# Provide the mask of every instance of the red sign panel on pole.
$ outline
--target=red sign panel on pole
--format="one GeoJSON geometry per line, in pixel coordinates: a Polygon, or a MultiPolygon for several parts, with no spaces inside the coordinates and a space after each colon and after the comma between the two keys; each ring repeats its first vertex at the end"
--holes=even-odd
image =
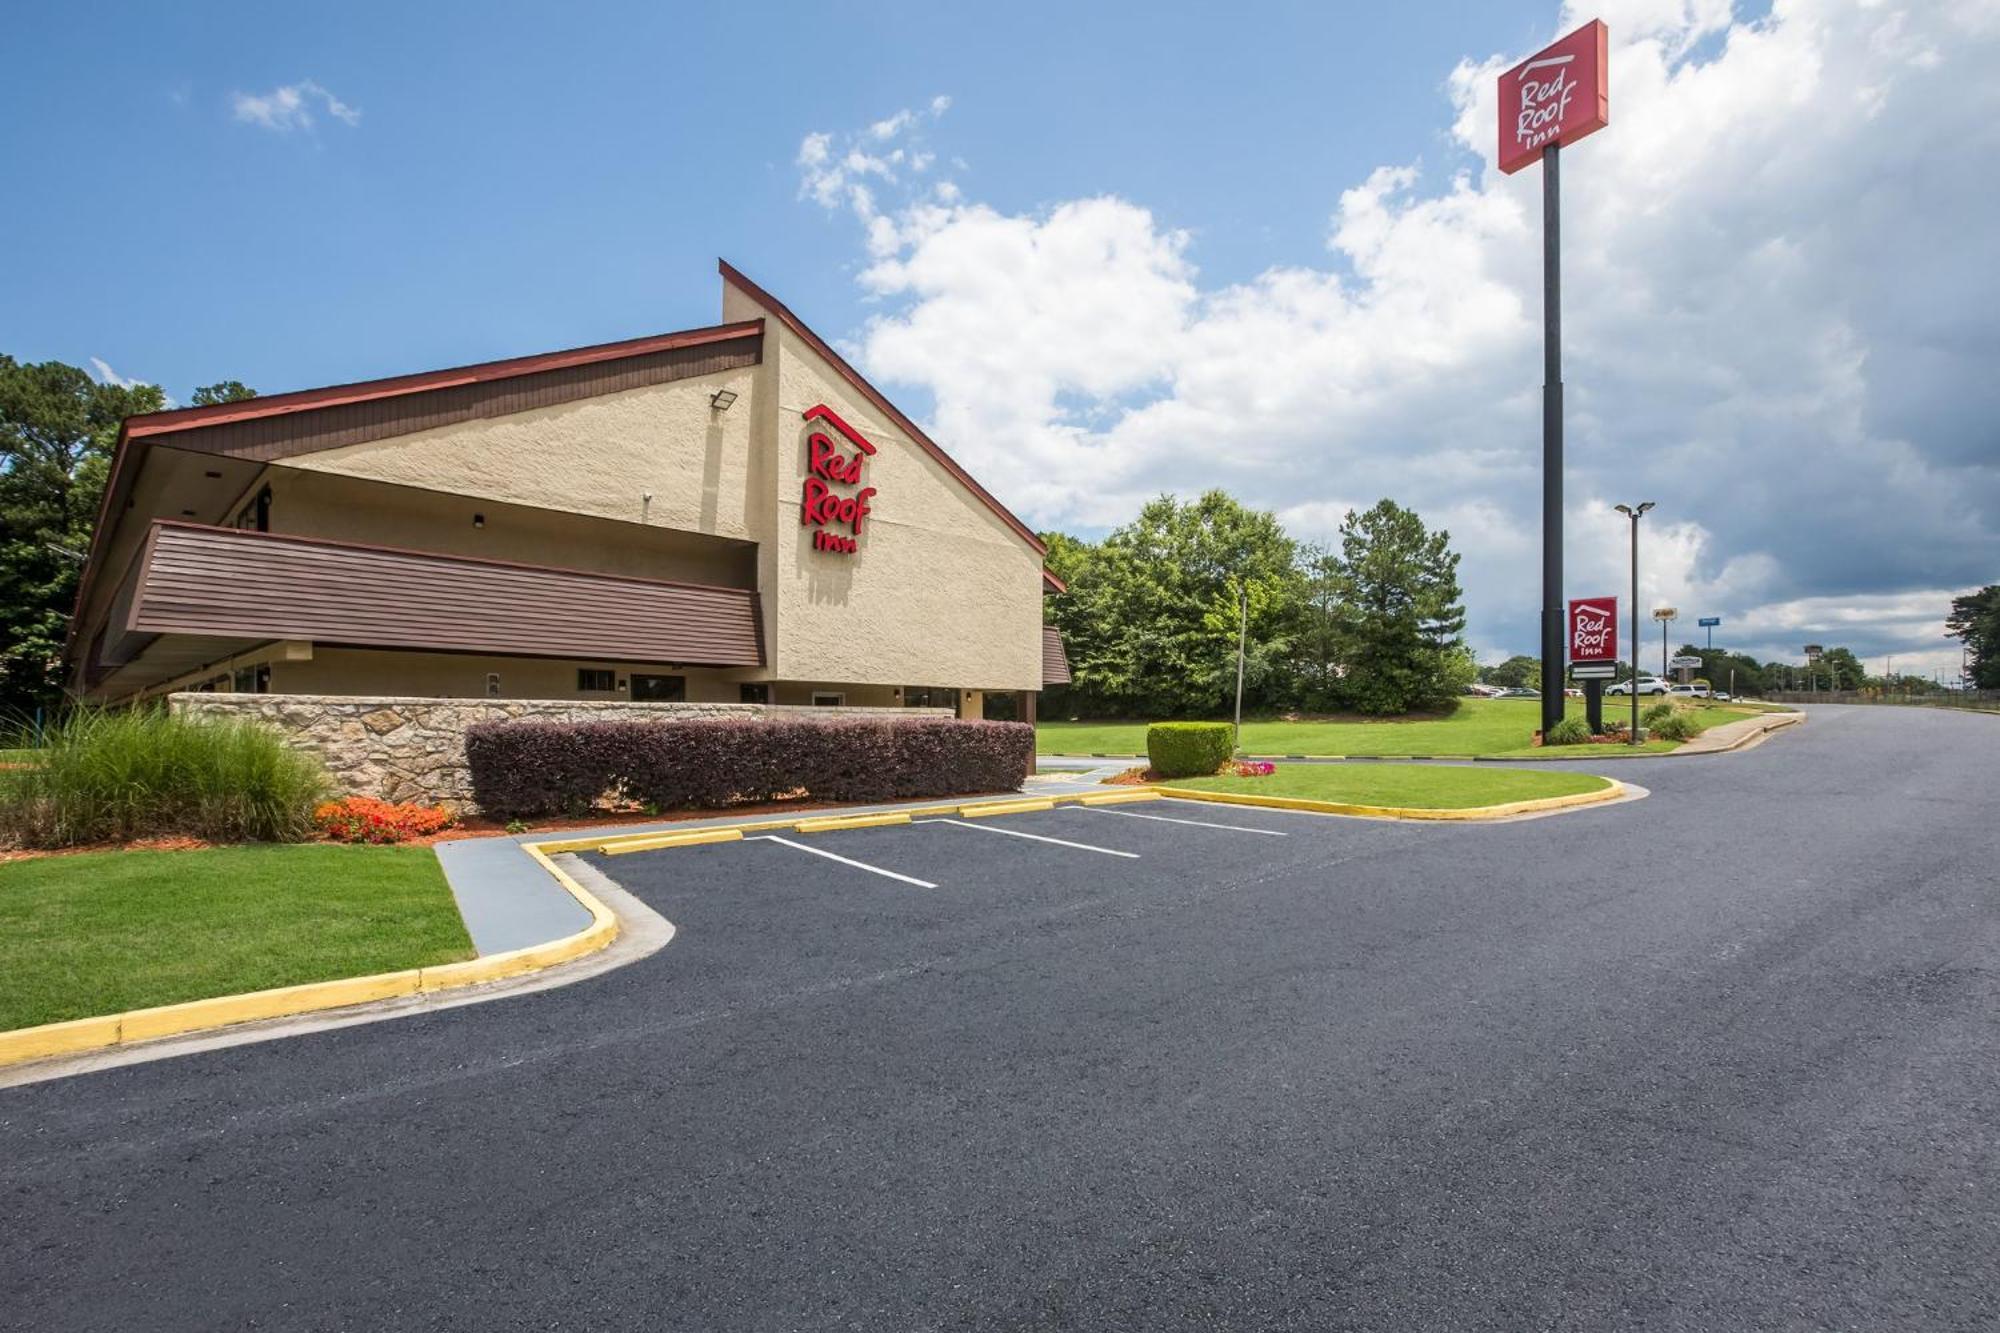
{"type": "Polygon", "coordinates": [[[1568,601],[1568,656],[1572,664],[1617,661],[1617,597],[1573,598],[1568,601]]]}
{"type": "Polygon", "coordinates": [[[1510,174],[1538,160],[1547,144],[1568,145],[1608,124],[1608,32],[1602,21],[1594,20],[1501,75],[1499,82],[1499,168],[1510,174]]]}

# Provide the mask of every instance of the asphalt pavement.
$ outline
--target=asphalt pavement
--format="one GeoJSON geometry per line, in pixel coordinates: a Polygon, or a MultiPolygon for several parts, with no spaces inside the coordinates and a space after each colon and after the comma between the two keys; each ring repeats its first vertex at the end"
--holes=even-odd
{"type": "Polygon", "coordinates": [[[1180,802],[759,840],[597,860],[597,865],[678,925],[673,943],[645,960],[572,987],[0,1091],[0,1327],[24,1329],[1920,1329],[2000,1326],[2000,718],[1885,708],[1816,708],[1808,722],[1742,754],[1617,764],[1650,799],[1491,827],[1368,822],[1180,802]]]}

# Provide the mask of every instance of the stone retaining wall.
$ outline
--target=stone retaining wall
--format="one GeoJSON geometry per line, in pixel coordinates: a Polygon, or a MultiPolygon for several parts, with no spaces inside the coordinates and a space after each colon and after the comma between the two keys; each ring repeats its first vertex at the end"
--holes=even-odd
{"type": "Polygon", "coordinates": [[[826,716],[952,717],[948,708],[813,708],[808,706],[711,703],[656,703],[217,693],[176,693],[168,701],[174,711],[197,717],[247,718],[271,724],[286,732],[295,744],[319,754],[344,792],[399,800],[420,800],[465,809],[473,805],[464,742],[465,730],[475,723],[495,721],[597,721],[642,718],[766,718],[797,715],[826,716]]]}

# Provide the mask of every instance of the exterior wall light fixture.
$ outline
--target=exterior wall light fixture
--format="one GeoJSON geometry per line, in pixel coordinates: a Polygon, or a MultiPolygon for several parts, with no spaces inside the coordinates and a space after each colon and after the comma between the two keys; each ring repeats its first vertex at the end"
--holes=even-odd
{"type": "Polygon", "coordinates": [[[727,411],[739,397],[738,393],[728,389],[721,389],[712,394],[711,401],[713,409],[717,411],[727,411]]]}
{"type": "Polygon", "coordinates": [[[485,521],[483,513],[474,513],[472,520],[473,526],[477,529],[482,529],[485,525],[485,521]]]}

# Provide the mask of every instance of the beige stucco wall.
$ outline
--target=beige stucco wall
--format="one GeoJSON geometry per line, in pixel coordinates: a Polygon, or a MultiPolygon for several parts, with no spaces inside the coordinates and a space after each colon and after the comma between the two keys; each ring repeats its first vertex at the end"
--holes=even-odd
{"type": "Polygon", "coordinates": [[[888,422],[805,342],[736,288],[725,285],[724,319],[768,318],[761,392],[765,394],[776,462],[777,517],[772,543],[760,555],[767,606],[775,607],[772,671],[780,677],[938,684],[957,687],[1030,690],[1040,689],[1041,558],[1014,530],[925,451],[888,422]],[[855,555],[839,555],[813,549],[811,528],[800,523],[800,495],[807,471],[805,410],[824,402],[879,448],[864,465],[862,485],[877,488],[855,555]]]}
{"type": "Polygon", "coordinates": [[[769,682],[767,672],[752,668],[722,670],[582,658],[554,659],[314,647],[310,661],[271,660],[270,689],[272,693],[318,695],[391,695],[439,698],[486,698],[488,673],[498,675],[501,699],[570,700],[614,702],[629,698],[629,679],[633,672],[684,676],[688,702],[738,703],[744,682],[771,683],[774,704],[809,706],[815,691],[839,693],[848,707],[899,707],[902,701],[898,687],[858,682],[796,681],[769,682]],[[578,668],[608,668],[628,684],[622,693],[582,692],[576,688],[578,668]]]}
{"type": "Polygon", "coordinates": [[[748,395],[755,370],[740,369],[295,457],[286,461],[294,466],[606,518],[757,541],[768,524],[768,481],[752,467],[751,414],[740,401],[728,411],[714,411],[709,400],[721,387],[748,395]]]}

